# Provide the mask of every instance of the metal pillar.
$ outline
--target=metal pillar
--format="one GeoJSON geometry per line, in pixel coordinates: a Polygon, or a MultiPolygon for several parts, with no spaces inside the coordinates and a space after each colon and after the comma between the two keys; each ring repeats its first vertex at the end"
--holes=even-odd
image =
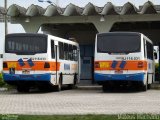
{"type": "MultiPolygon", "coordinates": [[[[7,16],[5,13],[4,17],[5,23],[5,36],[8,32],[8,26],[7,21],[8,23],[7,16]]],[[[4,0],[4,7],[6,11],[7,9],[7,0],[4,0]]]]}

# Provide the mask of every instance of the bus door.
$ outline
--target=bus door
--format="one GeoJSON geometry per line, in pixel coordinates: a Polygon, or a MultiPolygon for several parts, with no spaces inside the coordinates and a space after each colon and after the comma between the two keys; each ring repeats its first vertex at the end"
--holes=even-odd
{"type": "Polygon", "coordinates": [[[54,41],[55,43],[55,48],[54,46],[55,50],[55,56],[56,68],[56,83],[58,84],[59,75],[57,74],[59,74],[58,71],[58,41],[54,41]]]}
{"type": "Polygon", "coordinates": [[[55,78],[54,76],[55,81],[54,81],[56,85],[58,81],[58,57],[56,56],[58,56],[57,52],[58,42],[56,41],[51,40],[51,56],[55,63],[54,62],[54,67],[55,73],[54,71],[55,78]]]}
{"type": "Polygon", "coordinates": [[[92,57],[83,57],[81,60],[81,79],[87,80],[91,80],[92,78],[92,71],[93,67],[92,69],[93,65],[92,59],[93,61],[92,57]]]}

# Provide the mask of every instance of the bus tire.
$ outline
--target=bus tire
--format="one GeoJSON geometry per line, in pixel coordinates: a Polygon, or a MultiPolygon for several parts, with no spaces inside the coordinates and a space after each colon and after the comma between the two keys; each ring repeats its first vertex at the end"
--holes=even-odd
{"type": "Polygon", "coordinates": [[[151,84],[148,84],[147,89],[151,89],[151,84]]]}
{"type": "Polygon", "coordinates": [[[20,92],[29,92],[30,87],[29,86],[25,86],[19,85],[17,87],[17,91],[20,92]]]}
{"type": "Polygon", "coordinates": [[[147,85],[143,85],[142,88],[143,91],[147,91],[147,85]]]}
{"type": "Polygon", "coordinates": [[[105,84],[103,84],[102,87],[103,92],[106,92],[108,90],[108,86],[105,84]]]}

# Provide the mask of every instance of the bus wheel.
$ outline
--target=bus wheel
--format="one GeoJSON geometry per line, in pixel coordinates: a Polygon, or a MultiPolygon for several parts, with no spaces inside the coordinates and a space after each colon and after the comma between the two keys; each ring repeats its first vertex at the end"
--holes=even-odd
{"type": "Polygon", "coordinates": [[[151,84],[148,84],[147,89],[151,89],[151,84]]]}
{"type": "Polygon", "coordinates": [[[108,89],[108,85],[104,84],[103,83],[102,88],[103,92],[106,92],[108,89]]]}
{"type": "Polygon", "coordinates": [[[29,92],[30,87],[29,86],[25,86],[19,85],[17,87],[17,91],[20,92],[29,92]]]}
{"type": "Polygon", "coordinates": [[[147,91],[147,85],[143,85],[143,86],[142,90],[145,91],[147,91]]]}
{"type": "Polygon", "coordinates": [[[57,86],[56,84],[56,91],[61,91],[62,87],[62,74],[59,79],[59,82],[57,86]]]}

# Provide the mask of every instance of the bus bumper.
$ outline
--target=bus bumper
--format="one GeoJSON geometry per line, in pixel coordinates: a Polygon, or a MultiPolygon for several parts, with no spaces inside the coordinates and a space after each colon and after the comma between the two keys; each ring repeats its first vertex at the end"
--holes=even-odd
{"type": "Polygon", "coordinates": [[[97,82],[110,81],[115,81],[113,80],[118,81],[142,81],[143,83],[144,79],[145,73],[141,73],[129,74],[105,74],[95,73],[94,76],[95,81],[97,82]]]}
{"type": "Polygon", "coordinates": [[[42,74],[33,74],[27,75],[17,74],[13,74],[3,73],[3,78],[5,82],[18,81],[48,81],[48,83],[51,79],[51,74],[50,73],[42,74]]]}

